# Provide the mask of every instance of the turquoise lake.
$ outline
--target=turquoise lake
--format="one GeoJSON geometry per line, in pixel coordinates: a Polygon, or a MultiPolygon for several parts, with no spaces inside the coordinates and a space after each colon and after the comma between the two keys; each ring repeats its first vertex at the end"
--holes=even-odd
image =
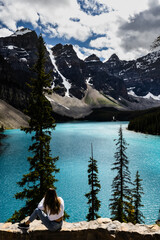
{"type": "MultiPolygon", "coordinates": [[[[68,221],[72,222],[85,220],[88,212],[87,198],[83,195],[89,191],[87,170],[88,168],[88,163],[91,153],[91,143],[93,143],[93,153],[94,157],[97,161],[99,172],[99,178],[101,186],[101,190],[98,197],[101,202],[101,208],[99,212],[101,217],[110,217],[109,200],[111,197],[111,185],[115,172],[111,170],[114,159],[114,155],[116,148],[114,139],[118,139],[118,132],[120,125],[122,125],[124,137],[129,145],[126,152],[129,160],[129,167],[131,174],[132,182],[135,178],[136,171],[139,170],[140,175],[143,180],[142,184],[145,193],[142,198],[144,206],[142,210],[145,217],[145,224],[153,224],[157,218],[160,205],[160,137],[132,132],[127,130],[127,122],[76,122],[74,123],[67,123],[57,124],[55,132],[53,130],[51,145],[53,156],[59,156],[59,160],[56,165],[60,168],[60,173],[56,174],[56,178],[59,180],[56,184],[58,195],[64,199],[65,203],[65,208],[70,217],[68,221]]],[[[31,136],[19,130],[6,130],[7,138],[2,140],[3,145],[0,149],[0,181],[1,185],[0,190],[0,222],[6,221],[12,215],[14,211],[19,209],[24,203],[13,198],[14,194],[22,190],[16,183],[22,178],[22,175],[28,172],[29,166],[27,159],[29,155],[28,148],[31,143],[31,136]]]]}

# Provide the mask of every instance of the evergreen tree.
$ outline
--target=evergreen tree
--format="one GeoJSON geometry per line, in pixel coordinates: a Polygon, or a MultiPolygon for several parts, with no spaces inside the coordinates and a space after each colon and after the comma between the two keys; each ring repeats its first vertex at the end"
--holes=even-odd
{"type": "Polygon", "coordinates": [[[117,174],[113,180],[112,185],[112,198],[109,200],[111,201],[110,206],[112,218],[115,220],[119,220],[121,222],[127,222],[128,220],[128,216],[129,208],[132,207],[127,204],[132,201],[131,200],[131,192],[129,186],[131,183],[130,172],[128,166],[129,162],[127,157],[126,154],[127,144],[123,136],[122,129],[120,125],[119,133],[119,137],[116,144],[117,148],[117,152],[116,150],[114,157],[115,157],[115,162],[113,163],[114,167],[111,169],[117,171],[117,174]]]}
{"type": "Polygon", "coordinates": [[[93,147],[91,143],[91,156],[89,161],[88,170],[88,183],[90,186],[90,192],[84,195],[88,198],[89,210],[89,212],[86,217],[88,221],[98,219],[96,218],[100,217],[97,213],[101,205],[100,202],[100,200],[98,200],[97,195],[101,188],[100,182],[99,182],[98,178],[98,174],[97,159],[96,161],[93,157],[93,147]]]}
{"type": "Polygon", "coordinates": [[[4,131],[4,127],[5,126],[1,125],[0,130],[0,132],[3,132],[4,131]]]}
{"type": "Polygon", "coordinates": [[[2,132],[4,132],[4,128],[3,125],[1,125],[0,130],[0,147],[2,145],[1,141],[5,136],[6,135],[2,132]]]}
{"type": "Polygon", "coordinates": [[[131,196],[133,195],[129,196],[127,204],[126,213],[127,211],[127,222],[130,222],[134,224],[136,223],[135,218],[135,209],[133,203],[133,196],[131,196]]]}
{"type": "Polygon", "coordinates": [[[143,207],[145,205],[142,205],[141,196],[143,193],[144,195],[143,190],[141,183],[142,179],[140,179],[140,176],[138,171],[137,170],[136,177],[134,183],[133,195],[134,201],[135,217],[135,222],[138,223],[144,223],[143,219],[144,219],[143,213],[141,212],[139,208],[143,207]]]}
{"type": "Polygon", "coordinates": [[[160,112],[159,108],[156,109],[147,111],[147,113],[145,113],[133,119],[129,122],[128,128],[129,130],[133,130],[139,132],[147,133],[151,134],[160,135],[160,112]]]}
{"type": "Polygon", "coordinates": [[[51,81],[50,74],[45,72],[45,51],[46,51],[43,39],[41,34],[38,39],[38,43],[37,60],[33,68],[34,76],[31,80],[29,86],[31,90],[28,109],[27,112],[30,117],[29,124],[29,128],[22,128],[27,133],[32,133],[32,144],[28,149],[32,154],[28,159],[30,164],[29,173],[24,175],[22,179],[18,184],[21,187],[23,187],[23,191],[15,194],[15,198],[21,200],[26,199],[25,206],[21,208],[17,213],[17,210],[9,220],[12,221],[19,221],[30,215],[37,206],[37,203],[43,198],[45,193],[48,188],[53,187],[55,188],[54,184],[57,181],[54,174],[60,171],[57,169],[55,163],[58,159],[58,157],[52,159],[50,147],[51,134],[51,130],[55,129],[55,121],[52,115],[52,108],[49,102],[45,97],[44,93],[48,92],[51,85],[51,81]]]}

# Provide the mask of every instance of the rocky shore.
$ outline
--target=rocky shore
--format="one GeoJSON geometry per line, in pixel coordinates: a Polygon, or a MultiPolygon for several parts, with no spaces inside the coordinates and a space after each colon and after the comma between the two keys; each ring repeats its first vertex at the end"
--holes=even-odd
{"type": "Polygon", "coordinates": [[[78,222],[74,223],[64,222],[62,229],[58,232],[51,232],[46,229],[42,224],[40,220],[36,220],[30,225],[30,229],[27,231],[23,231],[18,228],[18,223],[13,224],[9,223],[0,223],[0,239],[3,240],[49,240],[53,239],[60,240],[67,240],[65,239],[72,240],[156,240],[160,239],[160,228],[157,224],[151,225],[137,224],[135,225],[131,223],[121,223],[118,221],[113,221],[108,218],[100,218],[93,221],[88,222],[82,221],[84,222],[78,222]]]}

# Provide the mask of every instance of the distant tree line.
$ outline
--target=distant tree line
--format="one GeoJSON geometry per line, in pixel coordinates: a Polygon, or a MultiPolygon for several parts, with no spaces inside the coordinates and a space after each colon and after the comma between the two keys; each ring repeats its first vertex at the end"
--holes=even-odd
{"type": "Polygon", "coordinates": [[[147,113],[138,117],[134,119],[129,122],[128,127],[129,130],[133,130],[137,132],[147,133],[149,134],[160,135],[160,110],[158,110],[155,112],[147,113]]]}
{"type": "MultiPolygon", "coordinates": [[[[135,118],[129,122],[128,128],[129,130],[133,130],[137,132],[139,132],[151,134],[156,135],[160,135],[160,110],[158,109],[153,110],[149,110],[151,111],[140,116],[135,118]]],[[[151,50],[153,50],[158,47],[160,46],[160,36],[158,36],[152,44],[151,46],[151,50]]]]}

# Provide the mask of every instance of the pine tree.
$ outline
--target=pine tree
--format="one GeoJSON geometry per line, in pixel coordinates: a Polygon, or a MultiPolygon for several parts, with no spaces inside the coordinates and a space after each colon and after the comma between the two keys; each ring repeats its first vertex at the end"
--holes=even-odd
{"type": "Polygon", "coordinates": [[[135,218],[135,209],[133,203],[133,196],[131,196],[133,195],[129,196],[127,204],[126,213],[127,211],[127,219],[126,217],[127,222],[130,222],[134,224],[136,223],[135,218]]]}
{"type": "Polygon", "coordinates": [[[119,137],[116,143],[117,149],[114,156],[116,161],[112,164],[115,166],[111,169],[117,171],[117,175],[114,178],[112,184],[112,198],[109,200],[111,201],[110,206],[112,218],[115,220],[119,220],[121,222],[127,222],[128,220],[128,216],[129,208],[132,207],[128,205],[129,201],[131,201],[131,192],[129,186],[131,183],[130,172],[128,166],[129,162],[127,157],[126,154],[127,144],[123,136],[122,129],[120,125],[119,133],[119,137]]]}
{"type": "Polygon", "coordinates": [[[55,129],[55,121],[52,115],[52,108],[49,102],[45,97],[44,93],[48,92],[51,85],[51,81],[50,74],[45,72],[45,51],[46,51],[43,39],[41,34],[38,39],[37,54],[37,60],[33,68],[34,76],[31,80],[29,85],[31,92],[27,112],[30,117],[29,123],[29,127],[22,129],[27,133],[32,133],[32,144],[28,150],[32,153],[28,160],[30,164],[29,173],[24,175],[21,181],[16,184],[23,188],[23,191],[15,194],[15,198],[21,200],[26,199],[25,206],[21,208],[17,213],[17,210],[9,220],[13,222],[23,220],[26,216],[30,215],[44,195],[47,189],[51,187],[55,187],[54,185],[57,180],[55,177],[55,173],[59,172],[59,169],[57,169],[55,164],[59,157],[52,158],[50,149],[51,131],[55,129]]]}
{"type": "Polygon", "coordinates": [[[141,184],[142,180],[141,178],[140,180],[140,176],[138,171],[137,170],[136,177],[134,183],[133,195],[133,199],[135,212],[135,222],[138,223],[144,223],[143,219],[144,219],[143,213],[141,212],[139,208],[143,207],[145,205],[142,205],[141,195],[145,193],[143,193],[143,188],[141,184]]]}
{"type": "Polygon", "coordinates": [[[89,161],[88,170],[88,183],[90,186],[90,192],[84,195],[88,198],[89,210],[89,212],[86,217],[88,221],[98,219],[96,218],[100,217],[97,213],[101,205],[100,200],[98,200],[97,195],[101,188],[100,182],[99,182],[98,178],[98,174],[97,159],[96,161],[93,157],[93,147],[91,143],[91,156],[89,161]]]}
{"type": "Polygon", "coordinates": [[[6,135],[2,132],[4,132],[4,127],[5,126],[1,125],[0,130],[0,147],[2,144],[1,142],[2,140],[6,135]]]}

